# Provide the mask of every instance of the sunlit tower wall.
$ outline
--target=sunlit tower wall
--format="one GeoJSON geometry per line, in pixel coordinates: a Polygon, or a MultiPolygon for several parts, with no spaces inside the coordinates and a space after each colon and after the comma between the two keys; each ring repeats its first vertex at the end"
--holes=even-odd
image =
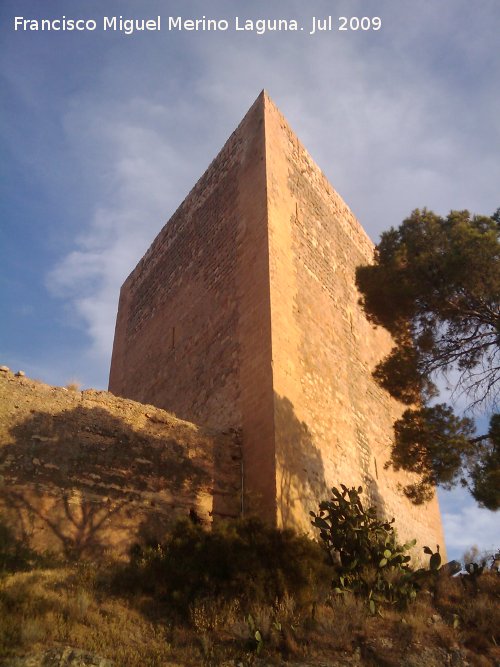
{"type": "Polygon", "coordinates": [[[291,526],[302,531],[310,530],[310,513],[334,484],[363,485],[368,499],[387,517],[394,517],[401,537],[416,537],[420,544],[439,544],[445,549],[437,497],[417,508],[406,499],[399,486],[416,480],[415,476],[385,468],[393,436],[393,423],[404,408],[375,383],[371,371],[393,346],[386,330],[372,328],[361,308],[355,284],[355,267],[372,262],[373,244],[343,200],[331,186],[265,92],[261,93],[227,143],[160,233],[122,287],[118,311],[109,386],[113,393],[168,409],[182,418],[219,429],[242,429],[243,511],[256,513],[279,526],[291,526]]]}

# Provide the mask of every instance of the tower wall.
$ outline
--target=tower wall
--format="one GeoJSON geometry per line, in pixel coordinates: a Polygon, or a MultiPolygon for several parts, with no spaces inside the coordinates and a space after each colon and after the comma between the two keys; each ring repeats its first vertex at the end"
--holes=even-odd
{"type": "Polygon", "coordinates": [[[397,484],[416,480],[414,476],[383,469],[390,454],[394,420],[401,416],[404,407],[378,386],[371,375],[374,367],[392,348],[391,338],[387,332],[370,324],[358,302],[360,296],[355,285],[355,267],[372,262],[374,246],[352,213],[313,161],[270,99],[266,97],[266,162],[267,166],[273,374],[278,505],[278,522],[283,525],[292,524],[307,530],[310,523],[309,510],[317,510],[318,499],[326,497],[332,484],[363,485],[368,501],[389,517],[396,516],[399,532],[406,537],[417,537],[418,541],[444,544],[439,509],[436,498],[424,507],[414,507],[397,488],[397,484]]]}
{"type": "Polygon", "coordinates": [[[241,427],[245,508],[279,524],[309,530],[309,513],[335,484],[363,485],[371,503],[377,504],[384,515],[396,517],[401,536],[444,545],[437,500],[420,507],[413,506],[396,487],[413,479],[408,475],[383,469],[390,453],[393,423],[403,408],[377,385],[371,376],[376,363],[392,348],[389,334],[370,325],[359,305],[355,282],[355,267],[371,261],[374,246],[340,196],[333,189],[266,94],[261,94],[228,142],[160,234],[122,287],[110,378],[111,392],[174,411],[179,417],[218,428],[241,427]]]}
{"type": "Polygon", "coordinates": [[[273,521],[276,511],[275,466],[271,358],[269,270],[263,93],[199,181],[160,233],[121,289],[110,376],[109,389],[115,394],[168,409],[180,417],[218,429],[241,428],[243,433],[243,463],[246,489],[252,498],[258,498],[264,516],[273,521]]]}

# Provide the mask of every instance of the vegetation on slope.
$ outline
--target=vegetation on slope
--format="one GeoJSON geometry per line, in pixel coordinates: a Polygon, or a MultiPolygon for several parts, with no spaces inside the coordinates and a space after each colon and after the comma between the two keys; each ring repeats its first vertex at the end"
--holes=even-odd
{"type": "MultiPolygon", "coordinates": [[[[180,521],[161,544],[133,548],[128,563],[69,561],[36,554],[17,542],[6,529],[2,529],[0,547],[0,660],[4,665],[16,655],[31,654],[54,647],[71,646],[103,656],[119,666],[206,665],[296,664],[307,665],[450,665],[495,666],[500,658],[500,577],[490,571],[460,580],[438,571],[420,579],[416,597],[378,600],[376,611],[370,608],[368,590],[348,585],[339,593],[331,588],[348,564],[341,555],[346,543],[326,549],[305,537],[267,527],[254,518],[217,524],[210,532],[194,521],[180,521]],[[339,552],[341,558],[330,558],[332,550],[339,552]]],[[[391,580],[391,569],[379,564],[387,581],[391,580]]],[[[363,577],[369,576],[369,563],[363,563],[363,577]]]]}

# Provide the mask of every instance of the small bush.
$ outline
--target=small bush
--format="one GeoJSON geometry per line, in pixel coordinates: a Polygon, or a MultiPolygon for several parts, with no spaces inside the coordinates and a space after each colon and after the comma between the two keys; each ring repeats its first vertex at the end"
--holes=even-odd
{"type": "Polygon", "coordinates": [[[219,599],[207,598],[199,598],[193,602],[190,608],[190,618],[191,624],[198,632],[219,632],[223,629],[231,626],[238,618],[240,614],[239,604],[237,600],[227,601],[219,599]]]}
{"type": "Polygon", "coordinates": [[[332,646],[338,649],[345,650],[351,650],[353,643],[366,624],[367,616],[368,613],[365,605],[358,598],[351,594],[347,594],[341,597],[337,596],[333,597],[328,604],[321,607],[318,616],[318,622],[323,631],[330,635],[330,641],[332,646]]]}
{"type": "Polygon", "coordinates": [[[81,387],[81,383],[79,381],[75,380],[71,380],[70,382],[66,384],[66,390],[76,392],[80,391],[81,387]]]}
{"type": "Polygon", "coordinates": [[[181,614],[187,616],[194,603],[206,597],[229,600],[238,599],[246,607],[253,603],[273,604],[289,593],[301,607],[313,603],[318,591],[329,588],[330,571],[322,548],[313,541],[290,530],[277,530],[254,518],[217,523],[210,532],[188,520],[178,521],[164,544],[142,549],[136,547],[128,567],[120,573],[116,581],[118,585],[153,594],[165,600],[181,614]]]}

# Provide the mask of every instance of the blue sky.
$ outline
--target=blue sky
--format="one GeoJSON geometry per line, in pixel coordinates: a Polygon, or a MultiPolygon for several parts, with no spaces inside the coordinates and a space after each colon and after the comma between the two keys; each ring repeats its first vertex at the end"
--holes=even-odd
{"type": "MultiPolygon", "coordinates": [[[[500,30],[499,0],[420,0],[270,1],[244,1],[94,0],[3,0],[0,5],[1,165],[0,362],[54,385],[77,379],[84,386],[106,388],[119,287],[155,236],[214,157],[262,88],[268,91],[326,175],[352,209],[375,242],[382,230],[399,223],[413,208],[426,206],[440,213],[463,208],[490,215],[500,204],[500,60],[497,47],[500,30]],[[170,32],[165,28],[169,15],[187,18],[255,18],[294,18],[307,28],[299,33],[170,32]],[[64,16],[68,18],[94,18],[99,26],[95,32],[14,32],[13,17],[52,18],[64,16]],[[308,35],[311,16],[381,16],[383,28],[377,32],[336,32],[308,35]],[[101,31],[102,16],[151,18],[162,15],[162,31],[126,35],[101,31]]],[[[479,510],[462,490],[441,497],[449,553],[455,557],[474,542],[483,548],[500,547],[499,515],[479,510]]]]}

